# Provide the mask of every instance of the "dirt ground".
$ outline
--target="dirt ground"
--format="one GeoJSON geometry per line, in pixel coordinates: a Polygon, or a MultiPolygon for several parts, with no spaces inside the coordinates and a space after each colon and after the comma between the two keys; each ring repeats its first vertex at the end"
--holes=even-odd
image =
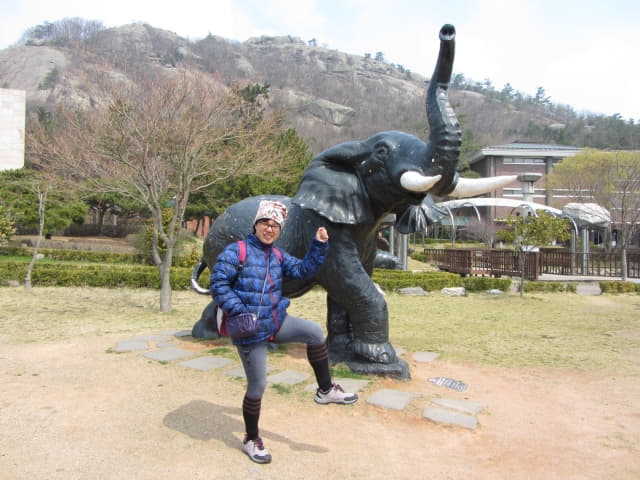
{"type": "MultiPolygon", "coordinates": [[[[360,401],[353,406],[315,405],[312,393],[303,389],[281,393],[269,387],[262,402],[261,434],[274,459],[270,465],[253,464],[239,449],[243,428],[240,408],[244,383],[215,370],[204,372],[179,366],[177,362],[161,363],[144,358],[137,352],[116,354],[113,349],[123,335],[109,335],[53,342],[0,346],[0,479],[292,479],[317,478],[370,479],[635,479],[640,478],[640,382],[637,376],[607,376],[552,370],[520,370],[457,364],[440,361],[418,365],[407,351],[413,380],[378,379],[360,393],[360,401]],[[421,417],[424,407],[436,396],[464,399],[484,404],[477,430],[437,425],[421,417]],[[367,396],[384,387],[422,394],[402,411],[388,410],[366,403],[367,396]],[[462,380],[470,386],[463,394],[428,382],[428,377],[443,376],[462,380]]],[[[294,350],[286,357],[270,357],[269,363],[292,362],[294,368],[311,373],[301,353],[294,350]]],[[[183,340],[184,348],[204,349],[212,346],[187,340],[183,340]]]]}

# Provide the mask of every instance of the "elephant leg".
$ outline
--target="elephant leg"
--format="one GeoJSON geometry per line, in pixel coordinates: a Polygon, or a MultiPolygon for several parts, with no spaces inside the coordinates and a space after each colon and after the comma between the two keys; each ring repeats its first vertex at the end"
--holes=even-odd
{"type": "Polygon", "coordinates": [[[349,319],[348,312],[327,294],[327,344],[332,360],[339,362],[351,357],[353,354],[353,338],[351,326],[349,319]]]}
{"type": "Polygon", "coordinates": [[[372,362],[387,364],[397,362],[397,357],[394,348],[388,340],[388,312],[386,302],[378,290],[374,286],[373,290],[375,293],[370,293],[368,309],[363,309],[364,312],[359,309],[354,309],[350,314],[353,335],[354,339],[353,344],[353,349],[354,353],[372,362]]]}
{"type": "MultiPolygon", "coordinates": [[[[363,318],[357,318],[355,322],[351,322],[349,312],[329,296],[327,300],[328,310],[328,332],[327,343],[331,360],[335,362],[345,362],[353,372],[367,375],[371,374],[395,377],[399,379],[410,379],[411,377],[408,364],[397,357],[393,347],[388,340],[377,335],[378,332],[367,332],[368,328],[376,328],[372,325],[380,325],[386,333],[386,322],[378,323],[374,321],[371,325],[363,326],[357,322],[362,322],[363,318]]],[[[380,308],[381,312],[386,313],[386,304],[384,300],[380,308]]]]}
{"type": "Polygon", "coordinates": [[[217,305],[211,301],[203,311],[200,319],[196,322],[192,328],[192,337],[206,339],[215,339],[220,337],[217,330],[217,322],[215,317],[216,313],[215,306],[217,305]]]}
{"type": "Polygon", "coordinates": [[[360,263],[351,261],[353,267],[350,274],[335,278],[325,284],[329,296],[328,305],[328,346],[334,346],[342,345],[367,361],[385,364],[397,362],[397,357],[394,349],[388,340],[388,314],[386,302],[360,263]]]}
{"type": "Polygon", "coordinates": [[[375,374],[398,377],[403,379],[410,378],[409,369],[406,362],[398,358],[393,347],[389,342],[388,314],[386,302],[381,292],[377,289],[368,272],[372,271],[375,254],[375,245],[370,249],[371,255],[366,255],[365,264],[360,261],[356,244],[350,236],[339,230],[334,230],[332,234],[332,242],[341,247],[331,250],[317,278],[328,294],[328,334],[327,343],[333,361],[345,361],[353,371],[365,374],[375,374]]]}

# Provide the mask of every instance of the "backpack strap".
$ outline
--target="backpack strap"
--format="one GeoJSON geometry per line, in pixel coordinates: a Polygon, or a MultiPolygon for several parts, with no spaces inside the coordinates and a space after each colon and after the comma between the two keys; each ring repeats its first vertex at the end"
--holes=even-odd
{"type": "MultiPolygon", "coordinates": [[[[246,261],[246,254],[247,250],[246,243],[243,239],[237,242],[239,247],[239,251],[238,255],[239,261],[239,267],[240,271],[244,266],[244,262],[246,261]]],[[[282,253],[277,247],[272,247],[272,249],[278,259],[282,264],[283,258],[282,253]]]]}
{"type": "Polygon", "coordinates": [[[239,247],[239,252],[238,256],[239,260],[239,269],[240,271],[244,267],[244,263],[246,259],[246,242],[242,240],[241,240],[237,242],[239,247]]]}

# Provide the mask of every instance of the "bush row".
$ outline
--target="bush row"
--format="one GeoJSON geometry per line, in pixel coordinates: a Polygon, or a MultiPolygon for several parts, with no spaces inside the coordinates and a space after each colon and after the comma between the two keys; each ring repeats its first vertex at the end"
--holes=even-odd
{"type": "Polygon", "coordinates": [[[412,259],[423,263],[428,263],[427,257],[425,253],[424,252],[414,251],[410,256],[412,259]]]}
{"type": "MultiPolygon", "coordinates": [[[[32,272],[32,285],[37,286],[89,286],[115,288],[119,287],[140,288],[160,288],[159,270],[153,266],[118,264],[71,264],[37,263],[32,272]]],[[[376,269],[372,279],[385,290],[391,291],[407,287],[420,287],[427,291],[433,291],[448,287],[464,286],[468,291],[481,291],[492,289],[509,290],[511,280],[486,277],[475,277],[461,278],[459,275],[445,272],[432,272],[416,273],[400,271],[376,269]]],[[[9,262],[0,262],[0,284],[5,284],[10,280],[23,282],[29,263],[11,261],[9,262]]],[[[172,267],[171,282],[172,289],[189,289],[192,268],[172,267]]],[[[206,288],[208,284],[208,276],[205,272],[199,279],[200,285],[206,288]]]]}
{"type": "MultiPolygon", "coordinates": [[[[160,277],[158,268],[153,266],[116,264],[109,265],[91,264],[78,265],[74,264],[59,264],[39,263],[32,269],[32,286],[60,286],[64,287],[77,286],[86,286],[116,288],[121,287],[158,289],[160,285],[160,277]]],[[[5,284],[10,280],[23,282],[29,265],[25,262],[0,262],[0,284],[5,284]]],[[[170,279],[172,289],[177,290],[190,288],[191,268],[172,267],[170,279]]],[[[202,275],[199,281],[201,286],[208,287],[208,275],[202,275]]]]}
{"type": "MultiPolygon", "coordinates": [[[[49,259],[63,261],[71,261],[101,263],[118,263],[141,264],[149,264],[150,259],[142,254],[126,253],[119,253],[83,250],[59,249],[38,248],[38,253],[49,259]]],[[[4,246],[0,248],[0,255],[31,257],[33,254],[33,247],[14,247],[4,246]]]]}
{"type": "Polygon", "coordinates": [[[613,281],[608,281],[604,282],[599,283],[602,293],[640,293],[640,285],[633,282],[613,281]]]}
{"type": "MultiPolygon", "coordinates": [[[[48,259],[60,261],[72,261],[94,263],[127,264],[152,265],[151,256],[139,253],[121,253],[83,250],[59,249],[53,249],[39,248],[38,252],[48,259]]],[[[33,254],[33,247],[20,247],[2,246],[0,249],[0,255],[4,255],[18,257],[22,256],[30,258],[33,254]]],[[[174,265],[182,267],[189,267],[195,265],[199,258],[199,250],[194,249],[181,257],[174,257],[174,265]]]]}
{"type": "MultiPolygon", "coordinates": [[[[553,282],[531,281],[526,281],[524,285],[524,291],[527,292],[550,293],[556,293],[560,292],[575,293],[577,292],[577,287],[574,283],[566,282],[553,282]]],[[[518,279],[517,285],[519,292],[520,284],[518,279]]]]}
{"type": "Polygon", "coordinates": [[[372,278],[383,290],[397,290],[401,288],[414,287],[419,287],[427,291],[436,291],[448,287],[457,287],[464,286],[468,291],[475,292],[484,291],[492,289],[498,289],[506,292],[510,289],[511,279],[504,279],[488,277],[468,277],[462,278],[457,274],[446,272],[408,272],[396,270],[389,270],[375,269],[372,278]]]}
{"type": "Polygon", "coordinates": [[[476,292],[491,290],[495,289],[507,292],[510,290],[512,281],[508,278],[478,277],[470,276],[472,277],[465,277],[461,279],[462,283],[466,290],[476,292]]]}

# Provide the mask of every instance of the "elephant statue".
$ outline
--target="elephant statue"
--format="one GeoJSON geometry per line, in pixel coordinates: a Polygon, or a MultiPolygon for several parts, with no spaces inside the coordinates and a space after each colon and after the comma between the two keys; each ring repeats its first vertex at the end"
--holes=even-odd
{"type": "MultiPolygon", "coordinates": [[[[212,268],[218,255],[227,244],[244,238],[251,229],[258,203],[265,198],[283,202],[290,212],[276,245],[298,257],[304,256],[318,227],[326,226],[330,237],[330,248],[325,261],[312,279],[285,281],[282,294],[291,297],[302,295],[318,283],[327,291],[327,341],[331,361],[344,361],[354,372],[408,379],[410,375],[407,363],[399,358],[389,340],[388,310],[384,297],[371,279],[377,256],[376,233],[384,218],[395,213],[397,230],[401,233],[420,231],[435,220],[436,210],[432,201],[424,202],[428,195],[466,197],[488,192],[511,181],[513,177],[495,177],[487,179],[466,179],[459,177],[456,168],[461,148],[461,130],[448,98],[448,89],[453,65],[455,30],[452,25],[444,25],[440,31],[440,50],[434,73],[427,89],[426,109],[430,130],[428,142],[401,131],[380,132],[363,141],[350,141],[331,147],[315,157],[305,171],[295,197],[267,196],[247,198],[229,207],[213,224],[205,240],[202,259],[193,270],[192,288],[199,293],[209,294],[209,290],[198,285],[198,278],[205,268],[212,268]]],[[[208,338],[217,336],[211,303],[193,328],[193,337],[208,338]]]]}

